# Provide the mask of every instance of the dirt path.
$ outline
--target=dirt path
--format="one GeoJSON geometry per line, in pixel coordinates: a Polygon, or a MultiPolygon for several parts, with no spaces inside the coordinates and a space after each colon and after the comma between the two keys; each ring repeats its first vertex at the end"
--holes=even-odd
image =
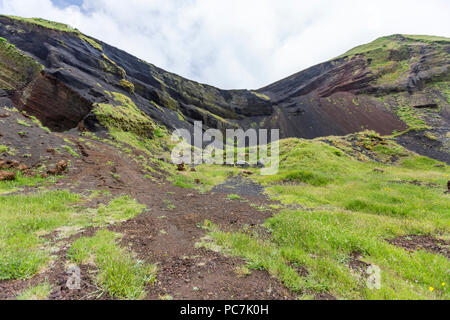
{"type": "MultiPolygon", "coordinates": [[[[271,214],[256,210],[251,204],[259,206],[271,204],[261,193],[262,189],[242,178],[234,179],[208,193],[202,194],[194,190],[176,187],[164,181],[161,175],[155,174],[153,180],[145,178],[141,168],[126,157],[119,154],[115,148],[103,143],[91,141],[87,144],[72,139],[77,145],[81,158],[73,162],[70,174],[51,188],[62,189],[69,189],[74,192],[83,193],[89,190],[109,190],[113,196],[127,194],[147,206],[147,211],[134,219],[108,228],[123,235],[121,245],[129,248],[137,253],[139,259],[158,264],[157,283],[148,288],[148,299],[159,299],[167,294],[176,299],[289,299],[292,295],[281,283],[265,271],[252,271],[250,275],[239,276],[235,269],[246,264],[242,259],[230,257],[194,246],[206,235],[206,231],[200,227],[206,219],[211,221],[225,231],[235,230],[245,225],[256,227],[262,224],[271,214]],[[226,195],[230,193],[240,194],[243,200],[229,200],[226,195]]],[[[82,266],[83,290],[68,291],[65,285],[67,277],[64,264],[67,250],[75,239],[81,236],[89,236],[95,234],[96,229],[88,229],[66,241],[66,245],[59,250],[56,262],[45,272],[27,281],[8,281],[0,282],[0,299],[13,298],[29,285],[36,284],[43,280],[47,279],[56,287],[50,299],[87,299],[97,298],[98,290],[92,279],[95,275],[95,271],[92,267],[82,266]]],[[[93,205],[106,200],[99,198],[93,205]]]]}

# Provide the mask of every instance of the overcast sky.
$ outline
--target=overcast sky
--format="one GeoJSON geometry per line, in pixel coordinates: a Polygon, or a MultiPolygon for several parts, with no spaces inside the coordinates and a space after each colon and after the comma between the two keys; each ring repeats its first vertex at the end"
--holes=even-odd
{"type": "Polygon", "coordinates": [[[341,54],[355,46],[369,42],[380,36],[398,33],[439,35],[450,37],[450,0],[379,0],[375,1],[351,0],[184,0],[0,0],[0,13],[31,17],[39,17],[67,23],[85,33],[124,50],[160,67],[197,81],[228,89],[237,88],[256,89],[341,54]]]}

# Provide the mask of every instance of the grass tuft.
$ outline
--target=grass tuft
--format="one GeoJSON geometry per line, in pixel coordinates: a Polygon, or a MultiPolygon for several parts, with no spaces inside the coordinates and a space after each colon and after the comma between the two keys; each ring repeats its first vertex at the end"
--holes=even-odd
{"type": "Polygon", "coordinates": [[[81,238],[74,243],[68,253],[68,257],[75,263],[80,264],[84,264],[93,259],[98,269],[98,273],[96,281],[103,291],[113,297],[124,299],[143,299],[146,295],[145,287],[156,280],[156,266],[148,264],[135,259],[132,254],[117,245],[119,235],[105,230],[98,232],[93,238],[81,238]]]}

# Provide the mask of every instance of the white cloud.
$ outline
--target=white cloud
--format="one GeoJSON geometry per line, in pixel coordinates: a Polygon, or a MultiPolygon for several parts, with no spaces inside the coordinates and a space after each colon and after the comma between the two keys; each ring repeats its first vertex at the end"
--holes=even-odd
{"type": "Polygon", "coordinates": [[[450,37],[450,2],[446,0],[381,0],[374,2],[350,0],[324,0],[310,1],[288,0],[148,0],[85,0],[82,10],[76,6],[61,8],[56,6],[49,0],[0,0],[0,13],[31,17],[40,17],[67,23],[90,35],[120,48],[160,67],[191,79],[225,88],[258,88],[313,65],[330,59],[357,45],[371,41],[380,36],[397,33],[426,34],[450,37]]]}

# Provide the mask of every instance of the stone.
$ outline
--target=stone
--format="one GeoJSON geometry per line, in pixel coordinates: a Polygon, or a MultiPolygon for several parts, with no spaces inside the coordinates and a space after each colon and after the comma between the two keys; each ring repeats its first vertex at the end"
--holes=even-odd
{"type": "Polygon", "coordinates": [[[250,164],[248,162],[240,160],[241,161],[237,161],[236,165],[237,167],[246,168],[250,167],[250,164]]]}
{"type": "Polygon", "coordinates": [[[53,175],[53,176],[58,174],[58,170],[54,168],[55,169],[49,169],[47,172],[47,178],[48,176],[49,175],[53,175]]]}
{"type": "Polygon", "coordinates": [[[57,163],[55,168],[51,169],[50,168],[47,172],[48,175],[59,175],[65,172],[67,168],[68,165],[66,161],[65,160],[61,160],[61,161],[57,163]]]}
{"type": "Polygon", "coordinates": [[[0,171],[0,181],[12,181],[16,179],[16,174],[14,172],[6,171],[0,171]]]}
{"type": "Polygon", "coordinates": [[[57,169],[60,173],[64,172],[67,168],[67,166],[68,166],[66,161],[62,160],[61,161],[57,163],[56,167],[57,169]]]}
{"type": "Polygon", "coordinates": [[[255,167],[260,168],[265,168],[266,163],[264,162],[266,161],[260,160],[259,159],[255,167]]]}

